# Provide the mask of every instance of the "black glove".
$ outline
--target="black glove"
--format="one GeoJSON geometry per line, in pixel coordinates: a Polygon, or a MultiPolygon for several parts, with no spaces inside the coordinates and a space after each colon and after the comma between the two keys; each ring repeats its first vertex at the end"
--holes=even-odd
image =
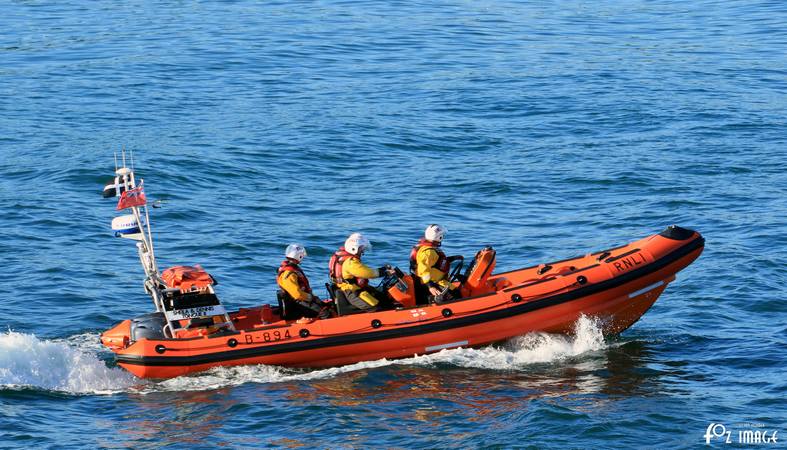
{"type": "Polygon", "coordinates": [[[386,265],[387,266],[383,266],[377,269],[379,277],[380,276],[384,276],[388,271],[388,267],[391,267],[386,265]]]}

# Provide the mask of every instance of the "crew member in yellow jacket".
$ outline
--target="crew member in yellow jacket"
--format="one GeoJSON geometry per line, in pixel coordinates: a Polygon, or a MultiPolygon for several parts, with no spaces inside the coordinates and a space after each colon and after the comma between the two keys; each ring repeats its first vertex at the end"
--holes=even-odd
{"type": "Polygon", "coordinates": [[[306,250],[302,245],[293,243],[288,246],[285,251],[285,259],[281,264],[278,270],[277,283],[284,295],[286,315],[285,320],[298,319],[302,317],[312,318],[317,317],[326,318],[330,315],[327,306],[313,293],[308,280],[300,266],[301,261],[307,256],[306,250]]]}
{"type": "Polygon", "coordinates": [[[391,273],[393,269],[388,265],[375,269],[364,264],[361,259],[363,254],[372,247],[369,240],[360,233],[353,233],[347,239],[344,246],[339,249],[331,258],[329,264],[331,279],[344,294],[351,305],[358,309],[366,311],[385,309],[389,306],[384,296],[369,285],[369,279],[382,277],[387,273],[391,273]]]}
{"type": "Polygon", "coordinates": [[[448,278],[451,262],[463,257],[455,256],[447,257],[440,247],[446,232],[445,228],[436,224],[431,224],[426,229],[423,236],[413,248],[410,255],[410,267],[411,271],[427,289],[429,294],[429,300],[438,302],[450,299],[456,293],[451,291],[451,287],[448,278]]]}

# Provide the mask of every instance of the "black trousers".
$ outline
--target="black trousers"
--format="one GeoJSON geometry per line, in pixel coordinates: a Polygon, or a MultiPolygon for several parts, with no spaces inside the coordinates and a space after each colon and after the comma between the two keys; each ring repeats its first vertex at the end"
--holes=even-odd
{"type": "Polygon", "coordinates": [[[286,313],[284,319],[287,320],[296,320],[303,317],[312,318],[317,318],[323,306],[317,302],[309,301],[306,302],[302,301],[298,301],[291,299],[287,299],[286,301],[285,309],[286,313]]]}

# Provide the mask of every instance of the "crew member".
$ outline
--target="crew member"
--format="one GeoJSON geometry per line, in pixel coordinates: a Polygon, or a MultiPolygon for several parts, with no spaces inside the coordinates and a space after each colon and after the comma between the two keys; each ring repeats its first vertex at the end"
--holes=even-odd
{"type": "Polygon", "coordinates": [[[425,230],[424,235],[413,248],[410,255],[410,267],[411,271],[428,292],[429,302],[439,302],[449,300],[457,293],[452,291],[448,277],[451,262],[463,257],[455,256],[447,257],[440,247],[446,232],[445,228],[436,224],[431,224],[425,230]]]}
{"type": "Polygon", "coordinates": [[[285,307],[287,319],[297,319],[301,317],[316,318],[314,317],[328,318],[330,314],[328,309],[318,297],[313,294],[308,280],[300,266],[301,261],[307,256],[306,250],[302,245],[293,243],[288,246],[285,251],[285,257],[278,270],[277,283],[284,295],[285,307]]]}
{"type": "Polygon", "coordinates": [[[385,309],[390,306],[384,296],[369,285],[368,279],[382,277],[387,273],[392,272],[392,268],[388,265],[375,269],[368,266],[361,261],[362,256],[366,251],[371,250],[371,245],[368,239],[360,233],[353,233],[346,239],[345,243],[331,258],[329,264],[331,281],[335,283],[345,296],[350,304],[356,308],[365,311],[371,311],[385,309]]]}

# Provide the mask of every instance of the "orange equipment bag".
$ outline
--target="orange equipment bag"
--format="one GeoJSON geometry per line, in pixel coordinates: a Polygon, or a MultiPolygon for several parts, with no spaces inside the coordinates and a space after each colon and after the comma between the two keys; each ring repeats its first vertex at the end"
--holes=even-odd
{"type": "Polygon", "coordinates": [[[406,308],[412,308],[416,306],[414,282],[411,275],[405,275],[396,283],[388,289],[388,294],[397,302],[401,304],[406,308]],[[405,287],[405,291],[401,289],[405,287]]]}
{"type": "Polygon", "coordinates": [[[209,274],[199,265],[193,266],[176,266],[166,269],[162,274],[162,278],[169,288],[179,288],[183,293],[197,289],[202,289],[216,283],[213,277],[209,274]]]}

